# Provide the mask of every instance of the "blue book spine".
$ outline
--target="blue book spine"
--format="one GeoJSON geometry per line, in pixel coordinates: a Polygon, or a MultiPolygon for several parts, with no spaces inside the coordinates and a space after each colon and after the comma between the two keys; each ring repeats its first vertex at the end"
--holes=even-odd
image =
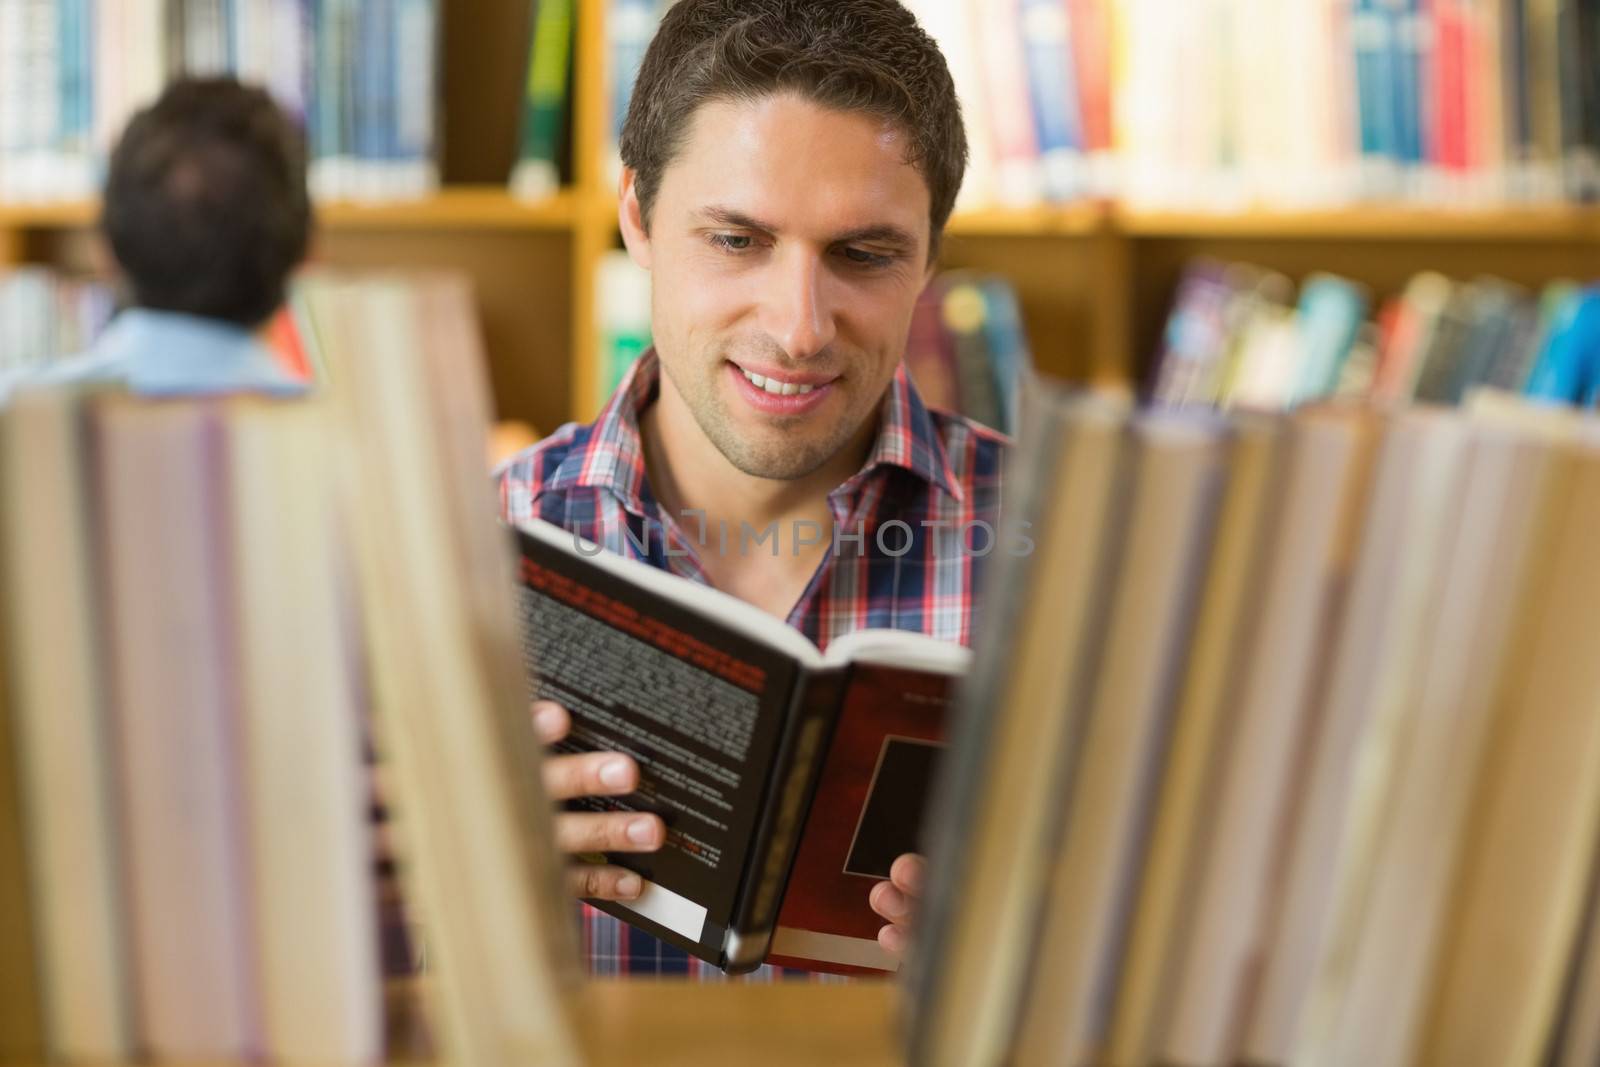
{"type": "Polygon", "coordinates": [[[393,112],[392,101],[393,79],[392,0],[361,0],[357,12],[357,48],[355,52],[355,76],[356,82],[354,140],[355,155],[365,169],[389,159],[393,112]]]}
{"type": "Polygon", "coordinates": [[[59,98],[58,148],[65,153],[76,155],[87,150],[90,139],[92,55],[89,50],[90,32],[88,0],[59,0],[57,30],[59,98]]]}
{"type": "Polygon", "coordinates": [[[1588,347],[1595,347],[1595,314],[1600,311],[1600,292],[1591,289],[1572,293],[1559,308],[1525,387],[1525,395],[1532,399],[1575,404],[1582,397],[1586,378],[1590,377],[1586,364],[1593,361],[1585,352],[1585,333],[1589,334],[1588,347]]]}
{"type": "Polygon", "coordinates": [[[434,0],[397,0],[394,16],[391,74],[392,78],[393,124],[392,158],[406,164],[426,163],[431,157],[434,137],[436,84],[434,76],[437,62],[437,7],[434,0]]]}
{"type": "Polygon", "coordinates": [[[983,328],[999,397],[1003,425],[995,428],[1014,436],[1019,431],[1021,396],[1031,365],[1031,358],[1016,293],[1010,282],[996,277],[988,277],[979,285],[987,308],[983,328]]]}
{"type": "Polygon", "coordinates": [[[1322,275],[1309,280],[1303,288],[1297,314],[1297,328],[1303,353],[1302,374],[1292,397],[1295,403],[1330,396],[1335,391],[1345,364],[1365,317],[1367,304],[1363,290],[1347,280],[1329,275],[1322,275]]]}
{"type": "Polygon", "coordinates": [[[340,152],[341,104],[340,45],[338,0],[310,0],[312,7],[314,56],[308,124],[312,159],[327,160],[336,157],[340,152]]]}
{"type": "Polygon", "coordinates": [[[1071,171],[1071,160],[1082,152],[1083,140],[1076,71],[1070,36],[1071,29],[1066,4],[1061,0],[1021,0],[1019,9],[1028,87],[1040,155],[1043,161],[1048,194],[1057,199],[1075,194],[1075,176],[1071,171]]]}
{"type": "Polygon", "coordinates": [[[1423,97],[1422,92],[1426,46],[1430,30],[1417,0],[1389,0],[1385,13],[1391,21],[1391,32],[1393,63],[1393,103],[1397,153],[1400,161],[1419,166],[1426,158],[1422,122],[1423,97]]]}
{"type": "Polygon", "coordinates": [[[1362,155],[1370,159],[1393,160],[1398,159],[1395,103],[1393,20],[1380,6],[1379,0],[1355,0],[1349,25],[1357,85],[1360,141],[1362,155]]]}
{"type": "Polygon", "coordinates": [[[619,139],[631,100],[632,90],[645,54],[658,22],[658,15],[655,0],[611,0],[608,21],[610,80],[610,123],[612,143],[616,143],[619,139]]]}

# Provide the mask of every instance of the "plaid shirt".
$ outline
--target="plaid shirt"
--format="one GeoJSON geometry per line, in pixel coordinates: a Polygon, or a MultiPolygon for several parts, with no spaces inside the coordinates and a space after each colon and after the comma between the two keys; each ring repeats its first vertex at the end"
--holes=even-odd
{"type": "MultiPolygon", "coordinates": [[[[834,545],[786,620],[821,648],[840,635],[868,627],[909,630],[970,645],[977,607],[974,595],[992,537],[998,537],[1002,462],[1007,445],[1004,436],[960,417],[925,408],[902,365],[887,390],[877,439],[862,469],[828,495],[835,525],[834,545]]],[[[505,520],[516,525],[538,517],[618,553],[698,582],[708,583],[696,544],[717,544],[718,536],[679,522],[659,508],[647,482],[638,416],[657,398],[660,370],[653,352],[645,352],[592,425],[569,424],[506,464],[499,474],[500,505],[505,520]]],[[[583,909],[584,948],[592,974],[672,974],[717,980],[721,971],[585,905],[583,909]]],[[[762,966],[751,978],[769,981],[780,969],[762,966]]]]}

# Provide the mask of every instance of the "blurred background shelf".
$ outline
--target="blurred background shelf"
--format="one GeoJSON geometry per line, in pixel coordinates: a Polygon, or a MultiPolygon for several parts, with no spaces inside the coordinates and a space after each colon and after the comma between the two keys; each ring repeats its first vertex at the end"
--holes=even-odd
{"type": "MultiPolygon", "coordinates": [[[[607,258],[621,246],[616,224],[613,69],[643,43],[608,32],[609,0],[574,0],[557,192],[533,203],[511,195],[508,180],[517,161],[535,6],[530,0],[455,0],[440,7],[436,161],[442,185],[434,196],[393,203],[332,202],[322,206],[316,262],[347,267],[436,268],[464,272],[475,286],[499,415],[549,431],[565,421],[594,415],[615,372],[602,339],[610,284],[599,281],[607,258]]],[[[1383,202],[1318,210],[1246,209],[1223,213],[1147,209],[1104,198],[1096,186],[1090,198],[1029,206],[965,208],[952,217],[939,267],[1000,275],[1016,292],[1034,361],[1044,373],[1074,381],[1144,382],[1184,266],[1198,257],[1253,263],[1299,282],[1315,271],[1337,272],[1369,288],[1375,304],[1396,295],[1418,271],[1439,270],[1464,279],[1487,273],[1536,290],[1554,280],[1600,277],[1600,206],[1578,205],[1468,207],[1421,201],[1383,202]]],[[[87,236],[98,211],[91,200],[62,203],[0,204],[0,267],[36,264],[90,274],[104,267],[87,236]]],[[[912,0],[919,17],[976,19],[981,12],[973,3],[912,0]]],[[[982,84],[964,106],[970,128],[991,126],[996,106],[982,84]]],[[[1166,173],[1170,185],[1186,192],[1188,162],[1166,173]]],[[[1351,42],[1330,33],[1321,47],[1341,55],[1351,42]]],[[[1219,104],[1183,96],[1181,114],[1219,104]]],[[[993,130],[977,130],[975,153],[993,130]]],[[[1271,87],[1250,96],[1270,103],[1271,87]]],[[[946,50],[974,45],[956,39],[946,50]]]]}

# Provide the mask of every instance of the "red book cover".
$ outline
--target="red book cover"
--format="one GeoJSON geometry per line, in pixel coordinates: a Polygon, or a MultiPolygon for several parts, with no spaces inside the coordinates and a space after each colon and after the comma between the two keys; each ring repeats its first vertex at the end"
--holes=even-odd
{"type": "Polygon", "coordinates": [[[896,970],[897,962],[877,945],[877,932],[885,923],[868,904],[869,892],[900,854],[918,851],[921,813],[942,744],[953,679],[946,675],[859,662],[854,667],[783,900],[768,963],[837,973],[870,974],[896,970]]]}

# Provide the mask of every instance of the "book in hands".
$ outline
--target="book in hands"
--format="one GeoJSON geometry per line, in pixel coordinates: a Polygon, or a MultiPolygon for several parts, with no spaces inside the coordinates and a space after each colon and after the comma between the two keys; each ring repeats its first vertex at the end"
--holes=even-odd
{"type": "Polygon", "coordinates": [[[519,592],[532,697],[556,701],[568,709],[574,725],[560,752],[617,751],[640,764],[640,788],[626,797],[584,798],[569,803],[574,810],[654,812],[668,828],[663,849],[651,854],[609,853],[603,859],[642,875],[645,891],[630,902],[592,902],[594,906],[734,974],[767,962],[846,973],[894,971],[898,962],[875,941],[883,921],[870,910],[868,894],[900,854],[917,851],[921,811],[942,741],[947,705],[969,661],[968,649],[919,634],[888,630],[861,630],[832,642],[825,653],[787,624],[727,594],[605,551],[551,525],[537,522],[519,531],[519,592]]]}

